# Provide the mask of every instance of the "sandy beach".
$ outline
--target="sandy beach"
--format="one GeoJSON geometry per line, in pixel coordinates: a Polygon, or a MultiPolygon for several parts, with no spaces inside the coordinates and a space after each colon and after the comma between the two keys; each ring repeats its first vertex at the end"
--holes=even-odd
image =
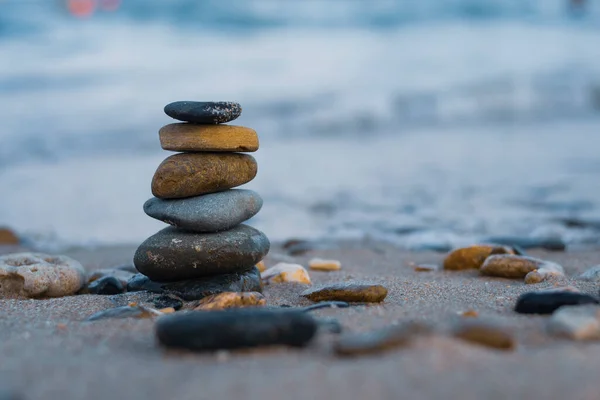
{"type": "MultiPolygon", "coordinates": [[[[274,246],[266,260],[267,267],[284,260],[305,265],[313,257],[338,259],[344,267],[338,272],[309,271],[314,284],[330,282],[365,281],[380,283],[389,289],[389,295],[382,304],[353,306],[343,309],[326,309],[314,311],[315,316],[335,318],[343,325],[344,332],[365,331],[412,319],[427,321],[435,326],[437,333],[420,338],[407,347],[367,356],[341,358],[330,351],[337,334],[320,332],[308,348],[300,349],[276,348],[208,354],[166,350],[157,344],[154,334],[154,321],[149,319],[82,321],[95,312],[133,302],[151,305],[152,294],[144,292],[105,296],[83,295],[43,300],[0,300],[0,388],[18,397],[0,397],[10,399],[103,399],[107,397],[156,399],[169,398],[186,399],[241,398],[251,399],[364,398],[391,399],[403,398],[496,399],[544,398],[597,399],[599,388],[600,344],[554,339],[545,332],[547,316],[520,315],[513,312],[514,303],[521,293],[553,286],[550,282],[527,286],[520,280],[480,277],[476,271],[456,272],[416,272],[411,263],[440,263],[445,255],[432,252],[409,252],[381,243],[349,242],[291,257],[279,246],[274,246]],[[514,351],[500,351],[454,339],[443,333],[468,310],[476,310],[480,319],[498,322],[514,332],[518,345],[514,351]]],[[[123,247],[72,250],[65,253],[78,260],[89,270],[130,263],[134,248],[123,247]]],[[[600,261],[600,248],[566,253],[530,250],[529,255],[560,263],[569,277],[576,276],[600,261]]],[[[297,296],[306,286],[284,283],[266,286],[264,291],[268,305],[306,305],[310,302],[297,296]]],[[[569,279],[566,283],[597,296],[598,284],[569,279]]],[[[19,248],[4,246],[0,253],[14,252],[19,248]]]]}

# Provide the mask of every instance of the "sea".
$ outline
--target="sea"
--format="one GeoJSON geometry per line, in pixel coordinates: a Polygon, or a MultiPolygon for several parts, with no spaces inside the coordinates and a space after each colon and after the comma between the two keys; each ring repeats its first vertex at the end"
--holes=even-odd
{"type": "Polygon", "coordinates": [[[244,187],[258,192],[265,199],[262,211],[248,222],[276,241],[294,238],[322,240],[375,239],[411,249],[459,245],[491,236],[509,235],[530,238],[558,238],[573,247],[600,245],[600,1],[526,0],[67,0],[0,0],[0,225],[14,229],[28,244],[55,251],[65,247],[137,244],[166,225],[145,215],[141,206],[151,196],[150,183],[158,164],[171,153],[160,149],[158,129],[174,120],[163,114],[163,106],[175,100],[238,101],[244,111],[235,123],[257,129],[262,147],[254,154],[259,164],[258,176],[244,187]]]}

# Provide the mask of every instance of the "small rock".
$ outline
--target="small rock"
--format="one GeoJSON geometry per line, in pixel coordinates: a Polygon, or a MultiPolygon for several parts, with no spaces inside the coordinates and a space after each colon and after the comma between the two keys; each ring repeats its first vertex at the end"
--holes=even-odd
{"type": "Polygon", "coordinates": [[[469,318],[475,318],[479,316],[478,312],[474,310],[468,310],[466,311],[465,311],[460,314],[462,317],[469,318]]]}
{"type": "Polygon", "coordinates": [[[208,296],[200,300],[199,305],[193,309],[195,310],[220,310],[230,308],[255,307],[267,305],[265,298],[260,292],[225,292],[209,296],[208,296]]]}
{"type": "Polygon", "coordinates": [[[159,165],[152,180],[151,189],[154,196],[163,199],[169,199],[182,198],[217,192],[236,187],[251,181],[257,175],[257,162],[251,155],[236,153],[178,153],[167,158],[159,165]]]}
{"type": "Polygon", "coordinates": [[[227,231],[215,233],[196,233],[185,231],[172,227],[165,228],[144,241],[138,248],[134,256],[134,263],[139,272],[156,281],[176,281],[237,272],[247,270],[263,259],[270,249],[270,243],[267,237],[261,232],[247,225],[239,225],[227,231]]]}
{"type": "Polygon", "coordinates": [[[443,268],[447,270],[479,269],[488,257],[493,254],[512,254],[514,253],[510,248],[501,246],[482,244],[456,249],[450,252],[446,257],[443,263],[443,268]]]}
{"type": "Polygon", "coordinates": [[[194,311],[177,313],[159,318],[156,324],[156,334],[160,343],[165,346],[200,351],[211,351],[225,349],[234,349],[278,345],[284,345],[298,347],[306,346],[312,339],[317,331],[317,322],[309,314],[284,310],[246,309],[229,309],[229,310],[209,312],[198,312],[194,311]]]}
{"type": "Polygon", "coordinates": [[[516,342],[512,334],[509,330],[502,326],[479,320],[462,320],[458,326],[454,328],[453,336],[462,340],[488,347],[505,350],[513,350],[516,346],[516,342]]]}
{"type": "Polygon", "coordinates": [[[523,294],[519,297],[514,308],[515,312],[523,314],[550,314],[562,306],[590,304],[597,304],[600,302],[595,297],[582,293],[564,292],[540,291],[538,292],[531,292],[523,294]]]}
{"type": "Polygon", "coordinates": [[[239,103],[233,102],[209,102],[187,101],[178,101],[167,104],[164,108],[164,111],[168,116],[181,121],[199,124],[219,124],[233,121],[241,115],[242,109],[239,103]]]}
{"type": "Polygon", "coordinates": [[[0,245],[17,245],[21,242],[20,241],[17,235],[11,229],[3,227],[0,227],[0,245]]]}
{"type": "Polygon", "coordinates": [[[195,232],[219,232],[233,228],[257,214],[261,209],[263,202],[262,198],[256,193],[250,190],[238,189],[233,189],[220,192],[180,199],[161,199],[154,197],[144,203],[144,212],[151,217],[160,220],[173,226],[195,232]]]}
{"type": "Polygon", "coordinates": [[[432,327],[419,322],[410,322],[405,324],[391,326],[381,329],[364,333],[345,334],[334,344],[333,349],[336,354],[344,356],[350,356],[377,353],[396,348],[407,346],[413,338],[432,332],[432,327]]]}
{"type": "Polygon", "coordinates": [[[126,288],[119,279],[113,276],[106,276],[101,278],[94,281],[88,285],[88,289],[89,293],[93,294],[102,295],[112,295],[121,293],[125,293],[126,288]]]}
{"type": "Polygon", "coordinates": [[[582,305],[580,306],[565,306],[558,309],[551,317],[548,322],[548,330],[553,336],[562,337],[574,340],[600,340],[600,306],[596,305],[582,305]]]}
{"type": "Polygon", "coordinates": [[[14,253],[0,256],[0,298],[25,298],[58,297],[72,295],[81,289],[85,282],[85,273],[81,264],[74,259],[64,256],[54,256],[38,253],[14,253]]]}
{"type": "Polygon", "coordinates": [[[589,269],[579,276],[578,279],[586,281],[599,282],[600,282],[600,264],[589,269]]]}
{"type": "Polygon", "coordinates": [[[337,271],[341,269],[341,262],[336,260],[327,260],[316,258],[309,260],[309,267],[311,270],[324,271],[328,272],[329,271],[337,271]]]}
{"type": "Polygon", "coordinates": [[[263,272],[267,269],[265,264],[264,261],[260,261],[256,264],[256,269],[257,267],[258,271],[262,273],[263,272]]]}
{"type": "Polygon", "coordinates": [[[434,264],[417,264],[411,263],[411,265],[417,273],[418,272],[432,272],[439,271],[440,267],[438,265],[434,264]]]}
{"type": "Polygon", "coordinates": [[[279,263],[274,266],[264,271],[261,275],[262,280],[269,284],[288,282],[292,282],[311,285],[311,280],[305,268],[298,264],[279,263]]]}
{"type": "Polygon", "coordinates": [[[541,268],[530,272],[525,276],[524,282],[527,284],[535,284],[543,282],[549,280],[554,279],[558,279],[564,277],[564,270],[560,265],[553,263],[546,262],[541,268]]]}
{"type": "Polygon", "coordinates": [[[170,294],[163,294],[153,299],[153,304],[157,309],[172,308],[175,310],[180,310],[183,306],[183,300],[178,297],[174,295],[170,294]]]}
{"type": "Polygon", "coordinates": [[[98,312],[87,318],[87,321],[93,321],[105,319],[112,319],[135,318],[149,318],[157,316],[162,314],[161,312],[155,309],[134,304],[134,305],[123,306],[110,309],[98,312]]]}
{"type": "Polygon", "coordinates": [[[128,283],[128,292],[138,291],[145,290],[155,293],[168,294],[173,294],[187,301],[199,300],[207,296],[224,292],[262,292],[262,284],[260,274],[254,266],[249,271],[218,275],[202,278],[170,282],[156,282],[141,274],[135,275],[128,283]]]}
{"type": "Polygon", "coordinates": [[[562,267],[560,265],[531,257],[514,255],[492,255],[486,259],[479,272],[483,275],[508,278],[523,278],[532,271],[544,268],[550,271],[562,271],[562,267]]]}
{"type": "Polygon", "coordinates": [[[333,284],[316,288],[309,289],[303,292],[301,296],[313,301],[328,301],[333,300],[349,302],[380,302],[384,300],[387,295],[388,291],[384,286],[377,284],[359,283],[349,282],[345,283],[333,284]]]}
{"type": "Polygon", "coordinates": [[[162,127],[159,132],[161,147],[166,150],[182,152],[253,152],[259,149],[259,141],[256,131],[248,127],[229,125],[203,125],[184,123],[174,123],[162,127]]]}
{"type": "Polygon", "coordinates": [[[88,285],[95,281],[102,278],[107,277],[113,277],[120,281],[125,288],[130,278],[137,273],[134,266],[127,265],[115,268],[107,269],[102,269],[94,271],[88,276],[88,285]],[[135,272],[130,271],[132,268],[135,272]]]}

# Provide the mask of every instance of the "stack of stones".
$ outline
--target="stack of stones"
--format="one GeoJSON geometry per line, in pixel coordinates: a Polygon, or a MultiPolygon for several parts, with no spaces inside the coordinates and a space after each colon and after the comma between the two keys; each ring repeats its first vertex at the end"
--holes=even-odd
{"type": "Polygon", "coordinates": [[[262,291],[260,273],[255,265],[267,254],[270,246],[269,240],[262,232],[242,223],[257,214],[262,206],[262,198],[253,191],[233,188],[251,181],[257,174],[257,162],[251,155],[240,153],[256,151],[259,146],[257,133],[251,128],[223,124],[237,118],[241,113],[240,104],[230,102],[200,102],[182,101],[169,104],[164,109],[166,114],[183,122],[166,125],[159,132],[161,148],[179,153],[165,159],[155,172],[152,182],[153,197],[144,204],[145,214],[171,225],[150,237],[139,246],[134,257],[134,265],[140,273],[130,280],[128,290],[145,290],[174,293],[189,301],[226,291],[262,291]]]}

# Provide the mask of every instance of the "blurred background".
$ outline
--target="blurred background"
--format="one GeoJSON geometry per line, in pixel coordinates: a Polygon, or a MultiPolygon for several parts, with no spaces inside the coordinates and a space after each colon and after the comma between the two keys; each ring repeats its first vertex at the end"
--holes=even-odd
{"type": "Polygon", "coordinates": [[[600,0],[167,0],[0,0],[0,225],[9,226],[29,242],[48,249],[74,245],[137,244],[165,225],[144,215],[141,204],[150,197],[150,182],[157,165],[171,153],[161,150],[157,135],[160,127],[173,121],[162,112],[164,105],[175,100],[236,101],[243,105],[242,117],[232,123],[256,128],[261,140],[258,177],[245,187],[258,191],[266,201],[262,211],[250,222],[275,241],[292,237],[342,239],[373,238],[412,248],[455,245],[491,235],[514,235],[533,238],[555,237],[575,246],[600,243],[600,31],[600,0]]]}

